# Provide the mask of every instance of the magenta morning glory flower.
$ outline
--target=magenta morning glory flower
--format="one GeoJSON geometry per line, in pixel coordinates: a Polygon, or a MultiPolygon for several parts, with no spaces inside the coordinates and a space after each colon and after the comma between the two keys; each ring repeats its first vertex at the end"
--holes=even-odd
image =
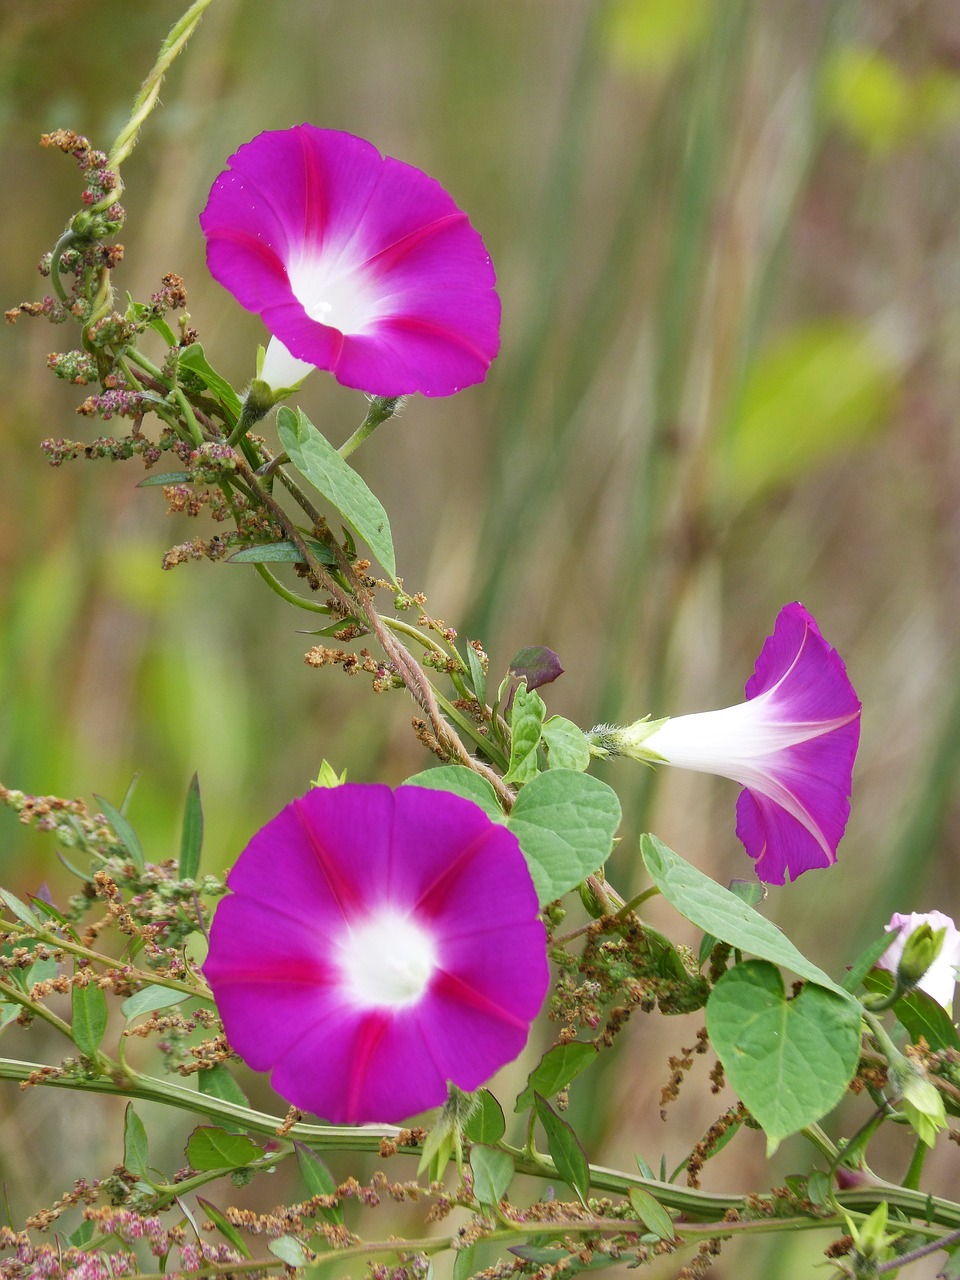
{"type": "Polygon", "coordinates": [[[655,764],[664,763],[729,777],[744,786],[737,803],[737,831],[763,882],[781,884],[812,868],[832,865],[848,818],[852,771],[859,740],[860,704],[838,653],[825,642],[812,615],[799,603],[791,603],[780,610],[772,636],[767,637],[745,690],[747,701],[729,708],[654,721],[644,720],[622,730],[601,725],[592,735],[596,754],[623,754],[655,764]]]}
{"type": "Polygon", "coordinates": [[[441,397],[483,380],[498,349],[500,309],[493,265],[478,232],[440,184],[417,168],[381,154],[371,143],[350,134],[304,124],[287,130],[264,132],[239,148],[215,182],[200,220],[207,242],[207,263],[212,274],[248,310],[260,313],[273,337],[260,378],[275,389],[296,385],[313,366],[331,371],[341,383],[385,398],[416,392],[441,397]]]}
{"type": "Polygon", "coordinates": [[[254,836],[227,878],[232,894],[217,906],[205,968],[230,1044],[253,1069],[269,1071],[276,1091],[296,1106],[334,1123],[397,1122],[446,1100],[448,1080],[469,1092],[520,1052],[548,987],[545,938],[532,879],[516,838],[473,803],[450,793],[412,786],[346,785],[312,790],[286,807],[254,836]]]}

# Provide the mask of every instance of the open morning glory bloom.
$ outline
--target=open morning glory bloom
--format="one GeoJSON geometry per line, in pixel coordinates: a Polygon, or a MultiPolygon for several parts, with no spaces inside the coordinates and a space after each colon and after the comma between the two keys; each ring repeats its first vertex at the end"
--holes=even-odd
{"type": "Polygon", "coordinates": [[[227,879],[232,893],[217,906],[205,968],[230,1044],[253,1069],[270,1072],[275,1090],[294,1105],[334,1123],[397,1122],[446,1100],[448,1081],[472,1091],[520,1052],[547,990],[545,934],[531,877],[516,838],[471,802],[450,793],[412,786],[346,785],[314,789],[285,808],[253,837],[227,879]]]}
{"type": "Polygon", "coordinates": [[[885,929],[894,935],[888,948],[877,962],[878,966],[896,974],[908,940],[916,930],[927,924],[934,933],[943,930],[943,936],[939,952],[916,985],[949,1011],[951,1010],[960,962],[960,935],[953,920],[942,912],[934,911],[926,913],[894,914],[885,929]]]}
{"type": "Polygon", "coordinates": [[[372,144],[354,135],[304,124],[285,130],[264,132],[239,148],[215,182],[200,220],[206,241],[210,273],[248,310],[259,313],[273,337],[259,378],[275,389],[294,387],[313,367],[329,370],[343,384],[385,398],[416,392],[441,397],[483,380],[498,349],[500,310],[493,265],[478,232],[440,184],[417,168],[381,154],[372,144]]]}
{"type": "Polygon", "coordinates": [[[641,721],[623,730],[604,726],[592,732],[597,754],[623,754],[655,764],[664,763],[729,777],[744,786],[737,803],[737,831],[763,882],[781,884],[809,869],[832,864],[848,818],[852,771],[859,740],[860,704],[839,655],[824,640],[813,617],[800,603],[792,603],[780,610],[772,636],[767,637],[745,690],[747,701],[730,708],[655,721],[641,721]]]}

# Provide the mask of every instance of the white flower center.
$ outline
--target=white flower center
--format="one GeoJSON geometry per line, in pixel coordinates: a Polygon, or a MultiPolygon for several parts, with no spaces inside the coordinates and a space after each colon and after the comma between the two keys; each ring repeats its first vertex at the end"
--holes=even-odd
{"type": "Polygon", "coordinates": [[[339,260],[337,254],[328,250],[318,257],[306,257],[286,263],[288,275],[293,293],[311,319],[347,334],[362,333],[378,316],[377,298],[361,270],[339,260]]]}
{"type": "Polygon", "coordinates": [[[384,912],[348,928],[340,944],[340,961],[346,990],[350,998],[363,1007],[385,1006],[395,1008],[415,1003],[424,994],[437,967],[437,951],[432,937],[414,919],[391,912],[384,912]]]}

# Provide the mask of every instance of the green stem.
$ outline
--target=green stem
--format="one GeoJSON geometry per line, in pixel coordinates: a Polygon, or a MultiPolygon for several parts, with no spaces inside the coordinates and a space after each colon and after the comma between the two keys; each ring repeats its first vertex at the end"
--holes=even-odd
{"type": "Polygon", "coordinates": [[[902,1183],[904,1187],[915,1190],[919,1188],[919,1184],[926,1156],[930,1149],[924,1140],[918,1136],[908,1169],[902,1183]]]}
{"type": "Polygon", "coordinates": [[[393,398],[375,397],[370,402],[370,406],[363,422],[339,449],[340,456],[346,458],[380,425],[394,415],[400,402],[400,397],[393,398]]]}
{"type": "Polygon", "coordinates": [[[267,585],[279,596],[288,602],[302,609],[329,616],[331,612],[328,606],[322,605],[299,595],[285,587],[273,573],[263,563],[255,563],[254,567],[267,585]]]}
{"type": "Polygon", "coordinates": [[[58,299],[66,306],[70,306],[70,300],[64,286],[61,276],[60,263],[67,250],[81,238],[72,229],[68,229],[60,237],[52,251],[50,273],[51,282],[58,299]]]}
{"type": "MultiPolygon", "coordinates": [[[[284,1123],[283,1119],[149,1076],[128,1072],[128,1078],[120,1081],[107,1078],[81,1079],[55,1078],[44,1082],[45,1086],[134,1098],[174,1106],[274,1138],[284,1123]]],[[[720,1222],[727,1210],[746,1211],[750,1196],[708,1193],[591,1164],[590,1179],[592,1190],[628,1196],[631,1186],[651,1192],[661,1204],[700,1220],[700,1225],[684,1223],[684,1229],[711,1234],[738,1224],[720,1222]],[[712,1232],[702,1225],[707,1220],[712,1232]]],[[[867,1214],[884,1200],[910,1217],[913,1231],[932,1236],[938,1235],[936,1226],[960,1230],[960,1204],[904,1187],[880,1182],[836,1192],[836,1202],[846,1210],[867,1214]]],[[[284,1136],[320,1150],[378,1151],[383,1138],[396,1143],[402,1129],[396,1126],[382,1125],[360,1127],[313,1125],[300,1122],[285,1130],[284,1136]]],[[[501,1142],[502,1149],[512,1154],[517,1172],[553,1181],[562,1180],[553,1159],[538,1152],[535,1158],[523,1150],[501,1142]]],[[[741,1223],[744,1229],[782,1229],[785,1223],[813,1228],[841,1226],[842,1221],[837,1214],[830,1217],[741,1223]]],[[[43,1065],[0,1058],[0,1079],[23,1082],[43,1065]]],[[[419,1147],[406,1145],[399,1150],[408,1155],[421,1155],[419,1147]]]]}
{"type": "MultiPolygon", "coordinates": [[[[161,46],[157,61],[144,81],[135,100],[130,118],[119,133],[110,151],[107,162],[109,168],[117,172],[136,144],[140,129],[156,104],[164,76],[172,63],[185,46],[211,0],[196,0],[189,9],[173,26],[161,46]]],[[[122,181],[93,207],[93,212],[101,212],[120,200],[123,188],[122,181]]]]}
{"type": "Polygon", "coordinates": [[[841,1153],[817,1123],[803,1127],[800,1131],[801,1135],[805,1138],[823,1155],[830,1161],[836,1161],[841,1153]]]}

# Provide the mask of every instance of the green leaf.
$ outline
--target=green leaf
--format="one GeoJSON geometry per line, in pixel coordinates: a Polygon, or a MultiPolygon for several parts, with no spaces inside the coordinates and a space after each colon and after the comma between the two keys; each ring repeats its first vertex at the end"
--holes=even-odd
{"type": "Polygon", "coordinates": [[[182,992],[174,991],[161,985],[150,985],[135,993],[122,1002],[121,1011],[128,1021],[144,1013],[148,1013],[182,1003],[192,997],[182,992]]]}
{"type": "Polygon", "coordinates": [[[818,467],[827,459],[856,444],[882,424],[888,417],[897,382],[897,366],[864,322],[848,319],[807,323],[781,336],[775,345],[754,362],[739,408],[721,452],[721,484],[734,504],[745,502],[818,467]]]}
{"type": "MultiPolygon", "coordinates": [[[[766,896],[765,887],[758,881],[732,880],[729,886],[730,891],[751,907],[755,907],[762,903],[766,896]]],[[[719,941],[716,937],[707,933],[702,936],[698,954],[698,967],[702,967],[719,941]]]]}
{"type": "MultiPolygon", "coordinates": [[[[293,541],[281,540],[276,542],[255,543],[242,547],[225,558],[231,563],[303,563],[303,553],[293,541]]],[[[327,545],[312,537],[304,536],[304,543],[320,562],[331,566],[336,564],[336,558],[333,552],[327,545]]],[[[337,627],[344,626],[344,620],[339,620],[337,627]]]]}
{"type": "Polygon", "coordinates": [[[591,776],[570,770],[553,769],[538,775],[521,790],[506,824],[517,836],[534,880],[541,904],[552,901],[572,889],[604,863],[612,850],[615,834],[621,820],[621,808],[615,792],[606,784],[591,776]]]}
{"type": "Polygon", "coordinates": [[[93,1221],[85,1220],[67,1237],[67,1244],[75,1248],[82,1248],[91,1242],[96,1234],[96,1225],[93,1221]]]}
{"type": "Polygon", "coordinates": [[[198,775],[194,773],[188,788],[182,823],[179,863],[179,875],[181,879],[195,879],[199,868],[204,832],[204,823],[198,775]]]}
{"type": "Polygon", "coordinates": [[[277,422],[280,438],[293,463],[301,473],[339,512],[359,537],[365,540],[392,580],[396,583],[396,562],[388,516],[382,505],[358,474],[320,433],[299,409],[295,412],[284,405],[278,412],[277,422]]]}
{"type": "Polygon", "coordinates": [[[476,1104],[464,1124],[463,1133],[470,1143],[496,1144],[503,1138],[506,1128],[503,1112],[497,1099],[486,1089],[480,1089],[475,1096],[476,1104]]]}
{"type": "Polygon", "coordinates": [[[184,471],[168,473],[152,473],[137,483],[136,488],[165,486],[170,485],[188,483],[189,472],[184,471]]]}
{"type": "Polygon", "coordinates": [[[786,967],[800,976],[842,995],[854,1004],[858,1003],[825,973],[805,958],[776,926],[758,913],[733,892],[721,886],[687,862],[651,834],[641,836],[641,853],[647,869],[662,894],[680,914],[700,928],[734,947],[786,967]]]}
{"type": "Polygon", "coordinates": [[[123,1162],[126,1169],[138,1178],[147,1179],[148,1141],[144,1125],[135,1111],[132,1103],[128,1103],[125,1111],[124,1130],[124,1149],[123,1162]]]}
{"type": "Polygon", "coordinates": [[[481,707],[485,705],[486,699],[486,675],[479,656],[473,646],[468,643],[466,647],[466,652],[473,690],[481,707]]]}
{"type": "Polygon", "coordinates": [[[6,889],[0,888],[0,898],[13,915],[30,928],[45,932],[41,922],[33,911],[17,897],[6,889]]]}
{"type": "Polygon", "coordinates": [[[549,768],[563,768],[581,772],[587,769],[591,759],[589,746],[585,734],[575,723],[558,715],[554,715],[545,721],[542,728],[542,739],[547,749],[549,768]]]}
{"type": "Polygon", "coordinates": [[[311,1259],[312,1255],[308,1253],[298,1239],[289,1235],[282,1235],[268,1242],[267,1247],[271,1253],[289,1266],[296,1268],[304,1267],[311,1259]]]}
{"type": "MultiPolygon", "coordinates": [[[[921,1035],[933,1051],[960,1050],[960,1036],[946,1010],[933,997],[916,987],[894,1003],[893,1012],[913,1044],[918,1044],[921,1035]]],[[[885,969],[875,968],[865,977],[864,984],[868,991],[886,997],[892,993],[894,986],[894,975],[885,969]]],[[[888,944],[893,935],[887,933],[888,944]]]]}
{"type": "Polygon", "coordinates": [[[443,765],[420,772],[407,779],[403,785],[411,785],[452,792],[476,803],[493,819],[503,822],[505,817],[492,785],[468,767],[457,765],[443,765]]]}
{"type": "Polygon", "coordinates": [[[197,1083],[199,1092],[207,1096],[244,1107],[250,1107],[248,1098],[228,1068],[222,1063],[218,1063],[212,1067],[199,1071],[197,1075],[197,1083]]]}
{"type": "Polygon", "coordinates": [[[859,956],[845,977],[842,984],[845,990],[854,993],[865,980],[879,959],[890,946],[895,934],[884,932],[882,936],[875,939],[859,956]]]}
{"type": "Polygon", "coordinates": [[[473,1183],[474,1195],[481,1205],[496,1208],[507,1192],[514,1174],[514,1165],[512,1155],[488,1145],[478,1144],[472,1147],[470,1153],[470,1164],[473,1175],[473,1183]]]}
{"type": "Polygon", "coordinates": [[[820,1119],[840,1101],[858,1065],[861,1039],[860,1005],[848,996],[808,983],[793,1000],[787,1000],[780,970],[766,960],[751,960],[739,964],[722,976],[706,1004],[706,1022],[710,1040],[725,1069],[730,1084],[767,1135],[767,1150],[770,1155],[785,1137],[820,1119]]]}
{"type": "MultiPolygon", "coordinates": [[[[304,1184],[310,1196],[325,1195],[334,1195],[337,1190],[337,1183],[329,1169],[319,1155],[306,1145],[295,1141],[297,1161],[304,1184]]],[[[343,1208],[338,1204],[318,1210],[325,1219],[335,1225],[343,1225],[343,1208]]]]}
{"type": "Polygon", "coordinates": [[[477,1248],[475,1243],[461,1249],[455,1251],[452,1280],[470,1280],[474,1273],[477,1248]]]}
{"type": "Polygon", "coordinates": [[[631,1185],[629,1189],[629,1198],[634,1211],[643,1224],[661,1240],[673,1240],[675,1236],[673,1222],[668,1211],[646,1189],[631,1185]]]}
{"type": "Polygon", "coordinates": [[[250,1259],[251,1255],[242,1235],[226,1218],[222,1212],[214,1205],[203,1197],[197,1196],[197,1202],[208,1219],[244,1258],[250,1259]]]}
{"type": "Polygon", "coordinates": [[[589,1192],[589,1165],[584,1151],[570,1124],[561,1117],[540,1094],[536,1094],[534,1100],[535,1110],[546,1135],[548,1149],[560,1175],[574,1191],[585,1206],[589,1192]]]}
{"type": "Polygon", "coordinates": [[[228,410],[235,419],[239,417],[241,410],[241,400],[228,381],[215,371],[207,360],[201,343],[194,343],[180,351],[177,368],[193,373],[199,380],[228,410]]]}
{"type": "Polygon", "coordinates": [[[546,707],[539,695],[522,684],[517,689],[514,699],[511,718],[511,747],[509,768],[503,782],[524,784],[532,780],[538,773],[537,754],[546,707]]]}
{"type": "Polygon", "coordinates": [[[154,329],[161,337],[168,347],[177,347],[177,337],[170,325],[161,316],[156,316],[149,322],[148,327],[154,329]]]}
{"type": "Polygon", "coordinates": [[[87,1057],[94,1057],[105,1033],[108,1015],[106,999],[104,993],[94,981],[83,987],[74,983],[71,994],[72,1016],[72,1036],[80,1052],[87,1057]]]}
{"type": "Polygon", "coordinates": [[[191,1167],[198,1171],[240,1168],[246,1167],[262,1156],[262,1149],[244,1135],[232,1134],[221,1128],[209,1126],[200,1126],[191,1133],[186,1146],[186,1157],[191,1167]]]}
{"type": "Polygon", "coordinates": [[[525,1088],[517,1098],[514,1112],[519,1113],[534,1105],[534,1095],[539,1093],[545,1098],[551,1097],[566,1087],[596,1058],[598,1052],[596,1044],[572,1041],[567,1043],[555,1045],[545,1053],[530,1075],[525,1088]]]}
{"type": "Polygon", "coordinates": [[[101,807],[106,818],[131,859],[136,870],[142,873],[145,868],[145,860],[141,844],[133,828],[124,815],[101,796],[95,794],[94,798],[101,807]]]}
{"type": "Polygon", "coordinates": [[[0,998],[0,1032],[13,1023],[19,1015],[22,1006],[16,1003],[8,1001],[0,998]]]}

